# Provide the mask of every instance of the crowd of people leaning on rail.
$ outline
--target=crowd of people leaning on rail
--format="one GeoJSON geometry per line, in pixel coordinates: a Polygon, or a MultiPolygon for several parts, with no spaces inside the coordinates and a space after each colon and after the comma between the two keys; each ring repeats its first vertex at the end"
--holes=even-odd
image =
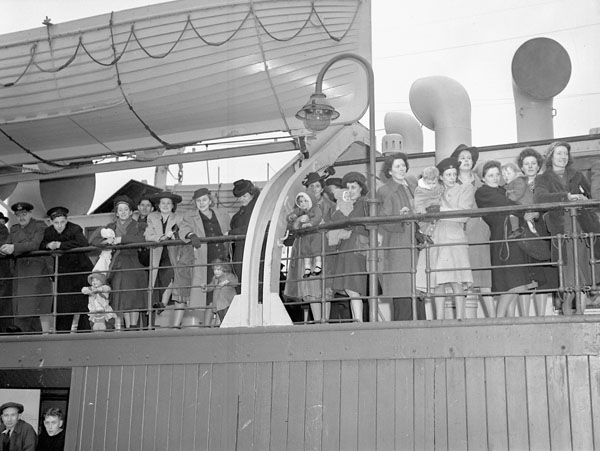
{"type": "MultiPolygon", "coordinates": [[[[565,239],[557,242],[556,235],[577,232],[600,233],[599,210],[582,208],[578,213],[574,231],[569,211],[559,210],[485,214],[480,217],[442,217],[434,221],[428,220],[419,221],[416,234],[410,221],[397,221],[379,224],[376,257],[379,290],[374,296],[391,302],[391,320],[425,319],[426,303],[432,303],[429,318],[444,319],[450,314],[459,319],[465,318],[466,298],[482,304],[486,317],[515,316],[517,305],[521,316],[529,316],[532,300],[535,314],[543,316],[551,298],[568,316],[573,310],[576,287],[585,287],[582,300],[590,302],[598,299],[591,272],[600,266],[591,264],[590,241],[583,239],[565,239]],[[415,238],[420,244],[418,254],[413,251],[415,238]],[[413,316],[413,296],[416,292],[418,300],[413,316]],[[563,264],[559,275],[559,253],[563,264]],[[413,291],[413,276],[417,281],[413,291]]],[[[409,175],[409,161],[404,153],[389,154],[385,159],[381,177],[387,182],[378,188],[376,198],[380,217],[571,201],[600,200],[600,160],[593,163],[591,181],[574,168],[570,145],[564,141],[551,144],[543,156],[533,148],[523,148],[515,162],[503,164],[495,160],[480,162],[478,148],[461,145],[435,166],[424,168],[419,178],[409,175]]],[[[362,322],[364,300],[369,297],[367,268],[368,230],[364,225],[356,225],[344,229],[327,231],[323,266],[312,258],[322,243],[313,235],[301,235],[293,244],[284,296],[289,299],[300,299],[309,303],[314,321],[349,319],[362,322]],[[337,302],[321,302],[323,298],[337,302]]],[[[314,226],[314,218],[321,217],[320,224],[368,215],[366,176],[357,172],[349,172],[342,179],[311,172],[304,181],[308,197],[296,195],[296,207],[288,218],[290,233],[306,224],[314,226]]],[[[596,255],[600,255],[600,246],[595,239],[596,255]]]]}
{"type": "MultiPolygon", "coordinates": [[[[331,169],[322,174],[310,172],[303,182],[304,189],[292,195],[294,206],[286,215],[288,230],[282,243],[291,247],[283,299],[308,302],[314,321],[348,319],[362,322],[365,299],[374,296],[391,301],[391,320],[426,319],[425,304],[431,302],[430,318],[445,319],[450,298],[457,318],[465,318],[466,298],[479,300],[487,317],[514,316],[518,305],[521,316],[528,316],[532,299],[536,314],[543,315],[552,296],[561,299],[564,314],[571,313],[575,292],[567,287],[589,287],[593,280],[589,240],[557,240],[555,235],[575,232],[569,211],[558,210],[496,213],[473,217],[422,217],[416,229],[410,221],[383,222],[378,229],[377,268],[379,292],[369,293],[368,261],[369,230],[360,224],[320,233],[296,235],[300,229],[369,215],[367,178],[360,172],[349,172],[339,179],[331,169]],[[526,246],[515,237],[546,237],[535,246],[526,246]],[[421,245],[418,254],[413,250],[416,234],[421,245]],[[559,278],[559,254],[564,265],[559,278]],[[412,303],[415,292],[421,300],[412,303]]],[[[170,327],[180,327],[186,312],[191,312],[190,325],[210,325],[223,319],[236,293],[240,290],[244,243],[205,242],[201,239],[228,235],[245,235],[259,191],[248,179],[234,182],[233,193],[242,205],[231,218],[214,204],[212,193],[204,187],[193,193],[194,208],[182,214],[176,210],[183,197],[166,191],[133,201],[125,195],[114,198],[115,219],[86,238],[81,227],[69,221],[67,208],[58,206],[46,211],[49,223],[33,217],[33,205],[18,201],[11,206],[16,221],[8,231],[6,217],[0,213],[0,331],[47,332],[55,325],[58,331],[127,329],[153,326],[166,305],[174,305],[170,327]],[[35,250],[62,251],[89,246],[109,247],[101,252],[94,265],[86,253],[60,254],[57,269],[52,255],[28,255],[35,250]],[[175,245],[137,248],[121,245],[176,240],[175,245]],[[59,275],[54,285],[52,275],[59,275]]],[[[523,149],[514,163],[480,162],[478,148],[459,145],[449,158],[423,170],[419,179],[409,173],[409,160],[404,153],[389,154],[382,167],[382,184],[376,191],[378,217],[431,213],[600,198],[600,161],[594,163],[591,181],[573,167],[569,143],[554,142],[543,156],[532,148],[523,149]]],[[[577,216],[577,231],[600,233],[599,212],[581,208],[577,216]]]]}
{"type": "Polygon", "coordinates": [[[68,219],[69,210],[61,206],[51,208],[46,213],[49,223],[33,217],[34,206],[27,202],[17,202],[10,206],[17,221],[8,229],[6,225],[8,219],[0,213],[0,332],[48,332],[55,326],[57,331],[129,329],[151,326],[169,303],[174,305],[171,327],[180,327],[186,310],[191,310],[190,324],[210,324],[217,318],[222,320],[233,298],[239,289],[243,256],[243,241],[234,242],[230,245],[223,242],[202,243],[201,239],[228,235],[244,235],[259,192],[251,181],[243,179],[234,183],[233,193],[242,205],[231,218],[215,206],[211,192],[203,187],[193,193],[194,208],[184,214],[177,212],[177,206],[182,200],[181,196],[166,191],[139,199],[136,205],[128,196],[117,196],[114,201],[115,220],[96,229],[88,240],[82,228],[68,219]],[[111,246],[101,251],[94,265],[86,252],[61,253],[57,259],[59,268],[55,268],[53,255],[29,255],[33,250],[63,251],[91,246],[111,246]],[[189,244],[137,248],[122,245],[161,241],[178,240],[189,244]],[[53,304],[53,276],[57,273],[55,311],[53,304]],[[151,301],[152,309],[147,308],[149,280],[152,288],[151,301]]]}

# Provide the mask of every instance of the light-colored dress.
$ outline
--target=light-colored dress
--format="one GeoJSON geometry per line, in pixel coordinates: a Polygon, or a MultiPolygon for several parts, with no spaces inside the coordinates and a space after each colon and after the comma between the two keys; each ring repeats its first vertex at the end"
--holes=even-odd
{"type": "MultiPolygon", "coordinates": [[[[465,229],[465,224],[468,218],[448,218],[438,220],[432,236],[435,245],[427,249],[422,250],[419,256],[416,279],[418,290],[425,292],[432,292],[435,287],[447,283],[461,283],[467,288],[473,284],[473,278],[465,229]],[[427,282],[428,276],[426,272],[427,262],[431,270],[429,274],[429,285],[427,282]],[[426,252],[430,252],[428,262],[426,252]],[[443,244],[449,244],[449,246],[438,246],[443,244]]],[[[446,189],[442,198],[441,211],[447,211],[471,209],[474,203],[474,187],[470,184],[457,184],[446,189]]]]}

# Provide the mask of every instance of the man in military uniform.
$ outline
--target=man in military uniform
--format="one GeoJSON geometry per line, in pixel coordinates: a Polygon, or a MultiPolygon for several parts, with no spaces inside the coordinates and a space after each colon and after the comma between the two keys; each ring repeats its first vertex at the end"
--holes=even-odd
{"type": "Polygon", "coordinates": [[[51,257],[44,256],[32,257],[25,257],[27,253],[39,250],[43,239],[46,226],[44,221],[33,219],[32,214],[33,206],[26,202],[18,202],[10,206],[17,219],[17,223],[12,225],[7,243],[0,246],[0,254],[17,257],[15,265],[15,279],[13,283],[13,300],[14,324],[24,332],[47,331],[52,327],[52,295],[52,288],[50,276],[52,264],[51,257]]]}

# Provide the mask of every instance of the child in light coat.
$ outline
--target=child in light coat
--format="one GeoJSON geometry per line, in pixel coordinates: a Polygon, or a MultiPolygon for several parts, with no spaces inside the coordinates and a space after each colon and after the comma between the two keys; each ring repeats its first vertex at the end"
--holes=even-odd
{"type": "Polygon", "coordinates": [[[236,293],[236,288],[238,284],[238,278],[233,272],[231,264],[220,259],[216,259],[212,262],[214,276],[209,284],[200,285],[203,292],[213,292],[213,296],[212,305],[222,322],[232,301],[236,293]]]}
{"type": "Polygon", "coordinates": [[[107,284],[105,275],[103,273],[95,272],[88,275],[88,281],[91,286],[82,288],[82,293],[89,296],[88,301],[89,318],[93,325],[92,330],[106,330],[106,322],[117,317],[109,303],[109,296],[111,289],[107,284]]]}
{"type": "MultiPolygon", "coordinates": [[[[425,168],[415,190],[414,197],[415,213],[423,214],[428,213],[439,212],[444,188],[439,182],[439,170],[434,166],[425,168]]],[[[435,228],[436,221],[419,221],[418,225],[421,232],[430,237],[432,235],[435,228]]]]}
{"type": "MultiPolygon", "coordinates": [[[[288,229],[295,230],[316,226],[322,223],[323,213],[312,192],[300,191],[295,198],[295,206],[292,212],[288,216],[288,229]]],[[[310,234],[301,237],[300,250],[300,256],[303,257],[304,267],[304,279],[312,275],[319,275],[322,271],[321,244],[320,234],[310,234]]]]}

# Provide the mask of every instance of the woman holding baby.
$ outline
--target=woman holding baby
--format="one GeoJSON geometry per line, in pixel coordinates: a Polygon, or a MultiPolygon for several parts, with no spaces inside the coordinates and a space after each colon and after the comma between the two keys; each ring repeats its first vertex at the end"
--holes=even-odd
{"type": "MultiPolygon", "coordinates": [[[[465,317],[465,292],[473,283],[473,279],[465,230],[466,217],[439,218],[432,236],[434,246],[426,248],[421,252],[417,266],[417,289],[429,294],[433,291],[436,319],[445,319],[446,291],[449,287],[453,291],[456,310],[456,318],[461,319],[465,317]]],[[[441,200],[440,212],[449,211],[474,209],[474,186],[468,183],[460,185],[457,181],[460,163],[457,159],[450,157],[439,162],[437,166],[444,189],[441,200]]]]}

